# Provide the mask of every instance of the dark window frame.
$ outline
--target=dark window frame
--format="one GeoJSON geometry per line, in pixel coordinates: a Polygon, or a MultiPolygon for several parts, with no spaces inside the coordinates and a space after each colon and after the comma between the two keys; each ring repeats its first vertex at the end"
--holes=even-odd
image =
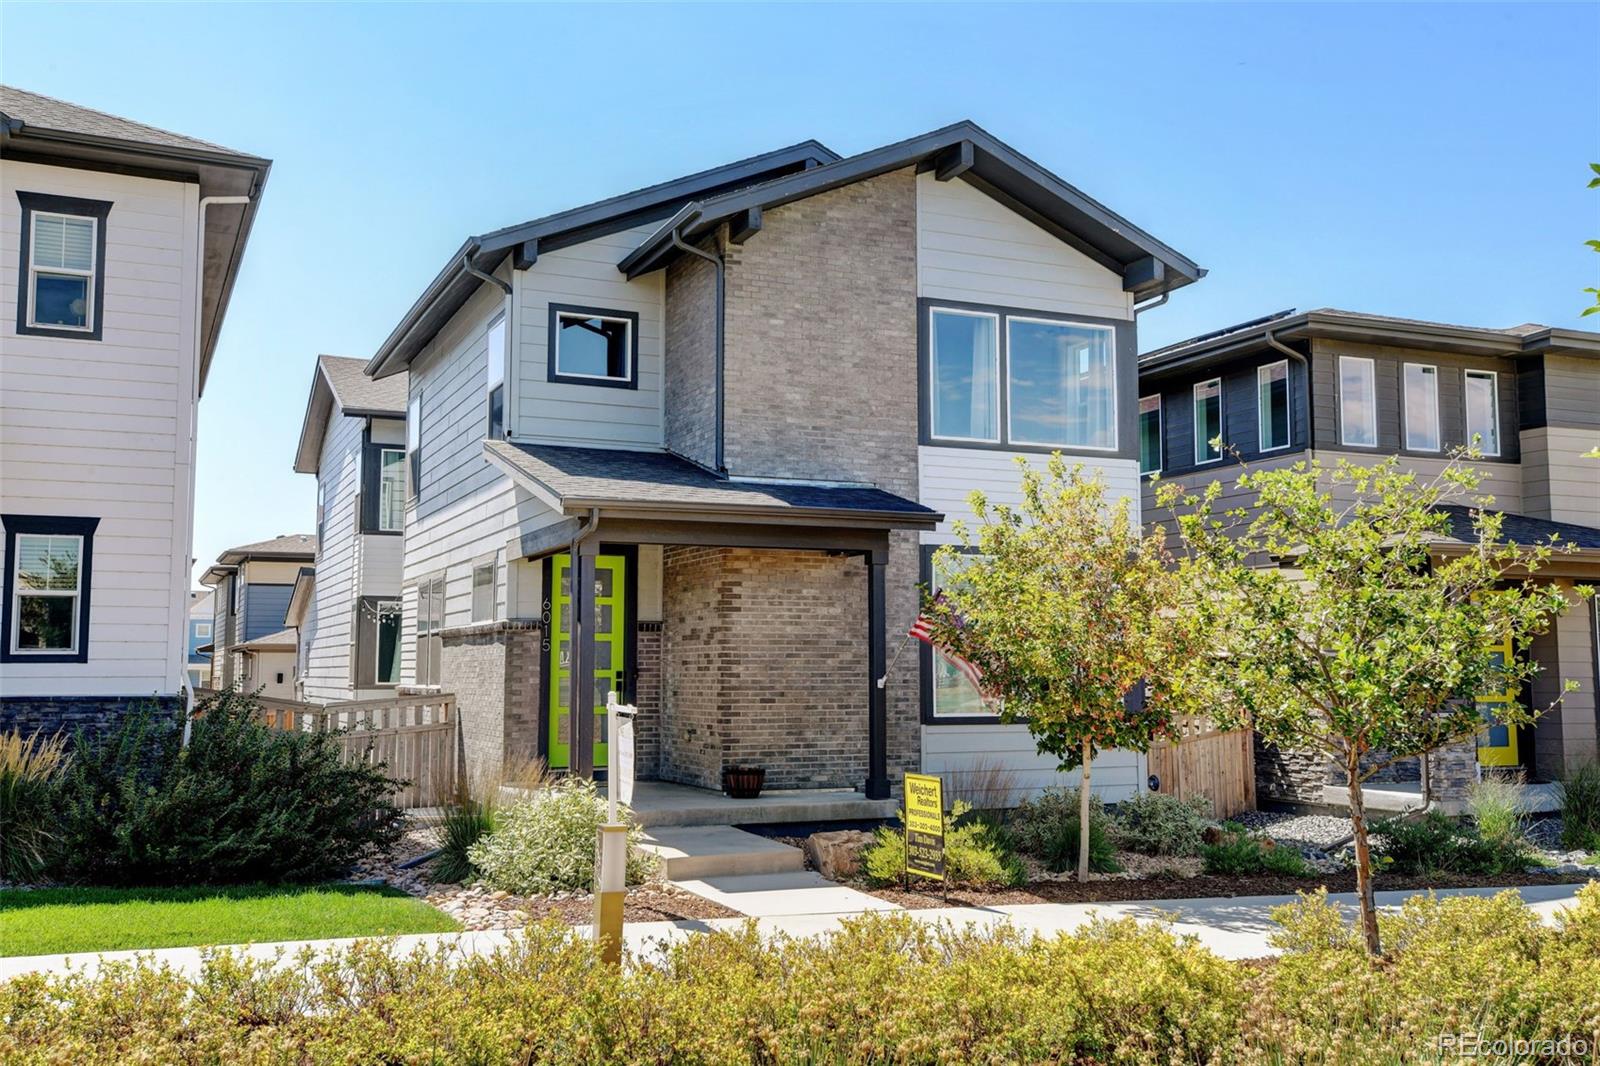
{"type": "Polygon", "coordinates": [[[640,315],[636,312],[580,305],[553,303],[548,305],[548,329],[546,359],[547,382],[554,383],[610,388],[638,389],[639,369],[639,331],[640,315]],[[577,317],[594,317],[627,321],[629,333],[628,345],[629,375],[625,378],[595,377],[561,373],[558,369],[560,322],[562,316],[577,317]]]}
{"type": "Polygon", "coordinates": [[[359,597],[355,608],[352,680],[356,688],[397,688],[401,682],[400,666],[403,632],[403,603],[401,597],[364,595],[359,597]],[[397,628],[395,638],[396,680],[392,682],[380,681],[377,676],[377,660],[379,635],[378,608],[383,604],[393,604],[397,628]]]}
{"type": "Polygon", "coordinates": [[[86,663],[89,655],[89,625],[91,612],[94,535],[101,519],[97,517],[0,514],[0,525],[4,525],[4,555],[3,602],[0,606],[0,662],[53,664],[86,663]],[[55,535],[80,537],[82,544],[79,561],[79,582],[76,645],[73,651],[29,652],[13,651],[13,628],[16,624],[16,540],[18,535],[55,535]]]}
{"type": "Polygon", "coordinates": [[[1165,419],[1163,393],[1159,392],[1139,396],[1136,402],[1138,435],[1140,448],[1139,462],[1141,477],[1152,477],[1161,473],[1166,467],[1165,419]],[[1143,421],[1145,413],[1142,409],[1146,400],[1155,400],[1156,430],[1156,465],[1147,471],[1143,466],[1143,421]]]}
{"type": "Polygon", "coordinates": [[[404,534],[404,500],[402,504],[401,525],[398,529],[385,529],[381,527],[382,500],[382,458],[385,451],[398,451],[404,463],[408,458],[404,444],[376,442],[372,439],[372,425],[370,419],[363,432],[361,455],[361,482],[357,509],[357,531],[363,534],[399,536],[404,534]]]}
{"type": "Polygon", "coordinates": [[[503,311],[491,318],[485,332],[486,370],[485,387],[486,409],[486,437],[491,440],[504,439],[506,424],[505,413],[506,383],[509,367],[509,343],[507,317],[503,311]],[[488,372],[490,363],[489,340],[496,329],[500,329],[500,380],[498,384],[490,384],[488,372]]]}
{"type": "MultiPolygon", "coordinates": [[[[973,715],[935,715],[934,650],[927,642],[918,641],[920,715],[922,724],[934,726],[955,725],[992,725],[1005,724],[1000,714],[973,715]]],[[[933,587],[933,561],[935,553],[943,545],[925,544],[919,546],[919,595],[933,587]]],[[[976,548],[957,548],[964,554],[979,554],[976,548]]]]}
{"type": "Polygon", "coordinates": [[[21,207],[21,238],[19,261],[16,330],[17,334],[77,340],[100,341],[103,335],[106,231],[113,202],[17,190],[17,194],[21,207]],[[32,293],[29,277],[33,235],[33,215],[38,212],[95,218],[96,222],[92,311],[89,329],[73,329],[28,323],[32,293]]]}

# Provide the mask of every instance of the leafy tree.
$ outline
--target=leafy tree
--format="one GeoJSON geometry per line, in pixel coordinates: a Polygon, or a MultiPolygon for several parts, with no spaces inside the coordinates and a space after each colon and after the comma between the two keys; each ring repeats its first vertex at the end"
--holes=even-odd
{"type": "MultiPolygon", "coordinates": [[[[1245,473],[1237,484],[1251,493],[1257,506],[1216,513],[1220,482],[1195,495],[1171,484],[1160,489],[1161,504],[1179,508],[1190,579],[1211,592],[1195,604],[1216,642],[1214,653],[1197,671],[1197,683],[1215,684],[1219,718],[1229,725],[1251,726],[1268,742],[1290,749],[1320,751],[1338,765],[1346,783],[1354,838],[1363,931],[1369,951],[1380,951],[1362,784],[1387,765],[1471,737],[1484,727],[1473,693],[1519,691],[1540,668],[1526,656],[1531,641],[1568,605],[1559,588],[1523,580],[1548,561],[1558,544],[1514,545],[1501,539],[1502,515],[1484,509],[1493,499],[1476,495],[1482,477],[1457,454],[1437,477],[1425,481],[1388,459],[1371,468],[1301,461],[1288,468],[1245,473]],[[1472,543],[1461,551],[1446,551],[1438,541],[1452,532],[1449,504],[1471,504],[1472,543]],[[1508,663],[1493,647],[1509,637],[1516,653],[1508,663]]],[[[1537,713],[1513,702],[1495,716],[1511,729],[1532,721],[1537,713]]]]}
{"type": "MultiPolygon", "coordinates": [[[[1582,316],[1600,313],[1600,288],[1589,287],[1582,291],[1595,296],[1595,303],[1581,311],[1582,316]]],[[[1590,166],[1595,176],[1591,177],[1587,187],[1591,189],[1600,188],[1600,163],[1591,163],[1590,166]]],[[[1596,252],[1600,252],[1600,240],[1590,239],[1585,242],[1587,246],[1596,252]]]]}
{"type": "Polygon", "coordinates": [[[1192,624],[1196,614],[1182,608],[1182,575],[1174,566],[1160,530],[1142,536],[1129,499],[1108,500],[1104,479],[1067,466],[1057,452],[1042,471],[1020,460],[1021,505],[991,505],[980,491],[970,497],[978,526],[955,525],[958,542],[940,549],[934,562],[939,571],[957,576],[936,593],[924,595],[924,611],[934,644],[972,663],[981,674],[986,697],[999,700],[1002,720],[1026,722],[1041,752],[1055,756],[1064,770],[1081,767],[1078,878],[1086,880],[1090,858],[1091,776],[1094,754],[1109,747],[1146,751],[1157,738],[1174,736],[1173,720],[1183,694],[1177,683],[1187,675],[1180,666],[1205,646],[1192,624]],[[1126,699],[1143,682],[1143,706],[1130,710],[1126,699]]]}

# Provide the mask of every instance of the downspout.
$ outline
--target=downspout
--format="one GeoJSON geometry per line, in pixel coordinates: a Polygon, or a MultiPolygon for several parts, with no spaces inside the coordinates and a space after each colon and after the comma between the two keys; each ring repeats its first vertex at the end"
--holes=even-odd
{"type": "Polygon", "coordinates": [[[725,407],[724,382],[725,351],[724,328],[725,306],[725,261],[722,255],[709,253],[684,241],[681,235],[682,226],[693,220],[693,216],[671,231],[670,238],[674,247],[712,263],[715,277],[714,374],[714,471],[720,475],[726,474],[724,445],[725,407]]]}
{"type": "MultiPolygon", "coordinates": [[[[244,206],[252,202],[249,195],[203,197],[198,201],[195,290],[193,322],[193,346],[189,400],[191,413],[185,462],[185,476],[189,522],[183,550],[178,557],[185,561],[182,594],[186,605],[191,579],[196,493],[196,476],[199,390],[204,341],[202,335],[203,304],[202,291],[207,209],[214,205],[244,206]]],[[[190,739],[194,706],[194,695],[187,676],[188,611],[186,606],[182,613],[183,651],[179,658],[179,691],[185,694],[186,711],[182,731],[181,745],[187,747],[190,739]]]]}
{"type": "Polygon", "coordinates": [[[1150,310],[1161,306],[1167,302],[1170,294],[1169,290],[1163,290],[1158,297],[1146,303],[1134,305],[1133,311],[1135,316],[1144,311],[1150,310]]]}
{"type": "Polygon", "coordinates": [[[481,246],[475,238],[462,255],[461,264],[464,271],[471,275],[500,288],[505,295],[510,296],[513,290],[509,283],[479,269],[472,262],[473,256],[476,255],[481,246]]]}

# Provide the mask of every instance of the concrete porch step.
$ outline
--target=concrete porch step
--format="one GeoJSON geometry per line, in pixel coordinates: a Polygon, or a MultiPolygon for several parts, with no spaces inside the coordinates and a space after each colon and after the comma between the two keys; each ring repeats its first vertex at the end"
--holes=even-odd
{"type": "Polygon", "coordinates": [[[715,877],[784,873],[804,870],[804,857],[800,849],[725,825],[715,826],[653,827],[647,829],[642,849],[657,856],[661,863],[663,877],[670,881],[684,881],[715,877]]]}
{"type": "Polygon", "coordinates": [[[852,789],[803,789],[766,791],[754,799],[734,799],[719,792],[666,782],[642,780],[636,784],[631,805],[635,821],[648,828],[663,827],[749,825],[882,820],[896,816],[899,804],[894,800],[872,800],[852,789]]]}

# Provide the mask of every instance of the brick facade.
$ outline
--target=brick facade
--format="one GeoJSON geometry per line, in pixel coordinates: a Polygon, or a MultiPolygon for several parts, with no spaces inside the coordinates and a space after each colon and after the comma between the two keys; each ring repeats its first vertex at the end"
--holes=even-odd
{"type": "Polygon", "coordinates": [[[635,772],[638,779],[657,779],[659,775],[662,729],[662,692],[663,688],[662,659],[664,630],[661,622],[639,622],[636,631],[636,672],[633,700],[637,713],[635,720],[635,772]]]}
{"type": "Polygon", "coordinates": [[[537,757],[541,724],[540,677],[542,657],[541,629],[536,622],[499,622],[447,629],[442,632],[441,671],[442,688],[456,696],[461,732],[461,750],[467,772],[497,769],[507,758],[530,759],[537,757]]]}
{"type": "MultiPolygon", "coordinates": [[[[667,448],[707,467],[715,466],[715,268],[711,263],[697,256],[684,255],[668,267],[666,279],[664,337],[671,368],[664,378],[663,430],[667,448]]],[[[713,243],[707,240],[703,245],[709,251],[713,243]]]]}

